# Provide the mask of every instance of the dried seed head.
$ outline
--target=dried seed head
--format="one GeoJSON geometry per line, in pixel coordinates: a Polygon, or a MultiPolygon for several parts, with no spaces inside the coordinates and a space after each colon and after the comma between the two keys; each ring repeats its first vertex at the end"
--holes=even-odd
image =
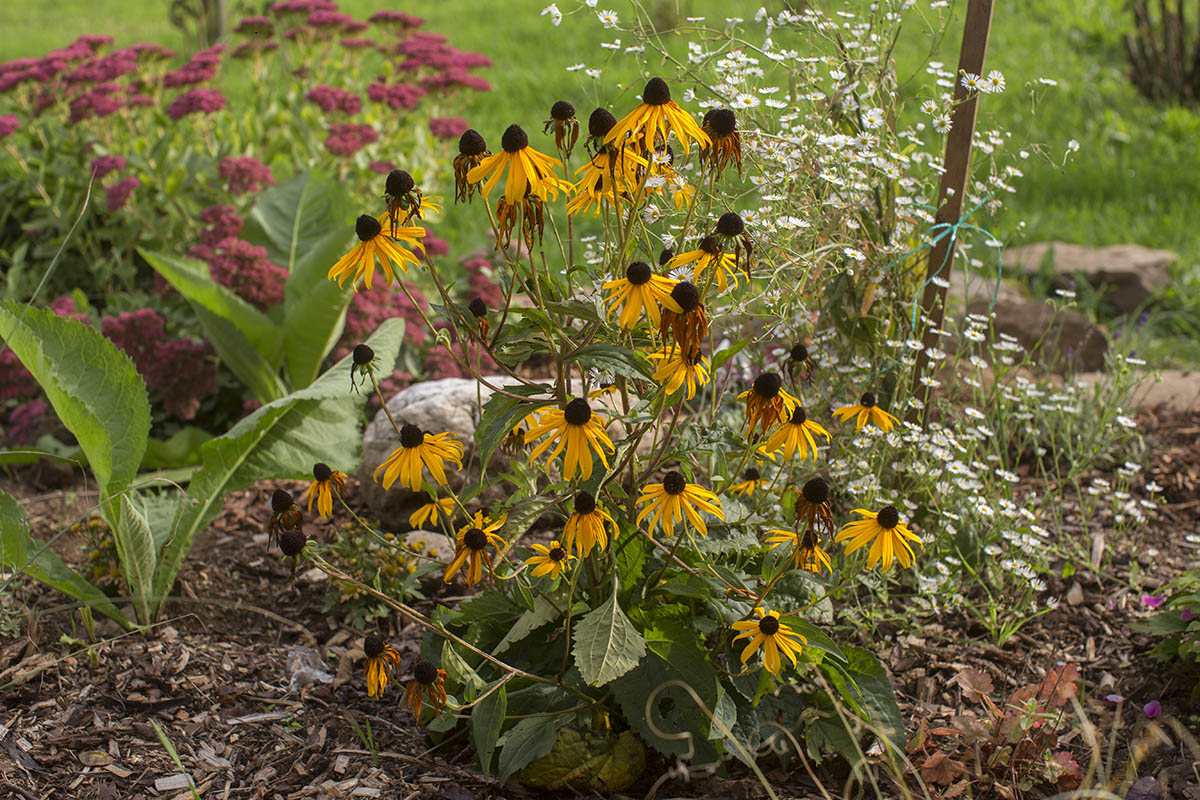
{"type": "Polygon", "coordinates": [[[486,316],[488,310],[486,303],[481,297],[477,296],[468,303],[468,309],[476,318],[482,318],[486,316]]]}
{"type": "Polygon", "coordinates": [[[382,230],[382,226],[376,218],[370,215],[364,214],[358,217],[354,228],[359,239],[364,242],[370,241],[380,234],[382,230]]]}
{"type": "Polygon", "coordinates": [[[571,425],[580,426],[587,424],[592,416],[592,411],[587,401],[582,398],[577,398],[570,401],[566,406],[564,410],[564,418],[567,423],[571,425]]]}
{"type": "Polygon", "coordinates": [[[294,500],[291,494],[287,491],[283,489],[275,489],[271,497],[271,501],[272,511],[276,514],[280,514],[291,508],[294,504],[294,500]]]}
{"type": "Polygon", "coordinates": [[[729,136],[735,132],[737,128],[736,116],[734,111],[727,108],[712,109],[706,113],[703,122],[716,137],[721,138],[729,136]]]}
{"type": "Polygon", "coordinates": [[[332,470],[328,465],[322,462],[318,462],[313,467],[312,471],[315,480],[319,482],[329,481],[332,476],[332,470]]]}
{"type": "Polygon", "coordinates": [[[476,527],[472,527],[465,532],[463,542],[470,549],[476,551],[482,551],[487,546],[488,540],[485,532],[481,529],[476,527]]]}
{"type": "Polygon", "coordinates": [[[357,344],[353,351],[353,362],[355,366],[364,366],[370,363],[374,358],[374,353],[372,348],[365,344],[357,344]]]}
{"type": "Polygon", "coordinates": [[[719,219],[716,228],[717,233],[729,237],[741,236],[745,231],[745,225],[740,215],[734,212],[725,212],[719,219]]]}
{"type": "Polygon", "coordinates": [[[778,374],[773,372],[767,372],[759,375],[753,382],[753,392],[762,398],[770,400],[777,397],[782,387],[782,380],[778,374]]]}
{"type": "Polygon", "coordinates": [[[761,633],[767,636],[771,636],[777,633],[780,628],[780,623],[777,617],[768,615],[763,617],[759,620],[759,628],[761,633]]]}
{"type": "Polygon", "coordinates": [[[415,186],[415,181],[411,175],[406,171],[397,169],[389,172],[386,179],[385,188],[386,194],[392,197],[402,197],[408,194],[415,186]]]}
{"type": "Polygon", "coordinates": [[[509,153],[515,153],[529,146],[528,136],[519,125],[514,124],[509,126],[502,136],[501,144],[503,149],[509,153]]]}
{"type": "Polygon", "coordinates": [[[307,542],[307,537],[300,530],[288,530],[280,534],[279,542],[281,550],[285,556],[297,556],[304,548],[307,542]]]}
{"type": "Polygon", "coordinates": [[[467,129],[461,136],[459,142],[459,151],[461,155],[468,156],[478,156],[486,152],[486,143],[482,136],[474,129],[467,129]]]}
{"type": "Polygon", "coordinates": [[[385,649],[385,641],[380,637],[373,635],[366,635],[363,647],[364,654],[370,659],[378,658],[382,655],[385,649]]]}
{"type": "Polygon", "coordinates": [[[877,521],[880,526],[886,530],[892,530],[899,524],[900,518],[898,510],[893,506],[890,505],[883,508],[878,514],[877,521]]]}
{"type": "Polygon", "coordinates": [[[669,248],[662,250],[659,255],[659,266],[662,267],[666,265],[675,255],[673,250],[669,248]]]}
{"type": "Polygon", "coordinates": [[[581,491],[576,494],[574,501],[575,512],[578,514],[589,514],[595,511],[596,507],[596,501],[594,496],[588,492],[581,491]]]}
{"type": "Polygon", "coordinates": [[[808,349],[803,343],[798,343],[791,348],[790,353],[791,360],[798,362],[806,361],[809,357],[808,349]]]}
{"type": "Polygon", "coordinates": [[[575,117],[575,107],[569,102],[560,100],[554,103],[550,112],[551,118],[558,121],[566,121],[575,117]]]}
{"type": "Polygon", "coordinates": [[[591,114],[588,121],[588,131],[590,136],[594,138],[604,138],[616,123],[614,115],[606,109],[597,107],[591,114]]]}
{"type": "Polygon", "coordinates": [[[656,106],[663,105],[671,101],[671,95],[670,90],[666,82],[660,77],[653,77],[646,83],[642,97],[644,103],[656,106]]]}
{"type": "Polygon", "coordinates": [[[651,267],[647,263],[640,261],[634,261],[627,267],[626,274],[627,280],[632,284],[636,286],[645,284],[651,279],[652,275],[651,267]]]}
{"type": "Polygon", "coordinates": [[[404,424],[400,430],[400,440],[401,446],[409,449],[418,447],[424,443],[424,432],[417,426],[410,424],[404,424]]]}
{"type": "Polygon", "coordinates": [[[700,294],[698,288],[690,282],[686,281],[681,281],[672,288],[671,296],[681,308],[684,313],[691,312],[700,306],[700,294]]]}
{"type": "Polygon", "coordinates": [[[811,504],[816,505],[820,505],[825,503],[829,500],[830,494],[830,488],[828,482],[824,479],[820,477],[815,477],[806,482],[802,488],[802,495],[805,500],[811,504]]]}
{"type": "Polygon", "coordinates": [[[816,548],[818,544],[818,540],[810,528],[805,533],[801,541],[801,550],[812,550],[816,548]]]}
{"type": "Polygon", "coordinates": [[[860,405],[866,408],[873,408],[876,404],[876,398],[874,394],[870,392],[865,392],[860,399],[860,405]]]}
{"type": "Polygon", "coordinates": [[[439,671],[436,665],[426,660],[419,660],[415,665],[413,671],[414,679],[419,683],[426,686],[434,684],[437,680],[439,671]]]}
{"type": "Polygon", "coordinates": [[[706,236],[701,240],[697,246],[699,250],[714,256],[721,254],[721,247],[714,236],[706,236]]]}
{"type": "Polygon", "coordinates": [[[757,469],[752,467],[746,469],[743,474],[744,481],[759,481],[761,478],[761,472],[757,469]]]}
{"type": "Polygon", "coordinates": [[[686,481],[681,472],[674,470],[669,472],[664,476],[662,484],[665,492],[671,495],[680,495],[686,490],[686,481]]]}

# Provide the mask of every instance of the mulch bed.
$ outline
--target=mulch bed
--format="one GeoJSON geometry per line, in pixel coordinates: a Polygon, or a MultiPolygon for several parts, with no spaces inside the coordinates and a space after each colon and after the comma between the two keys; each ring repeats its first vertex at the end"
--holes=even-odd
{"type": "MultiPolygon", "coordinates": [[[[382,700],[367,697],[361,670],[362,634],[321,611],[324,585],[302,574],[292,589],[289,566],[265,548],[264,514],[272,484],[231,495],[222,516],[200,537],[188,561],[163,623],[145,635],[133,634],[96,645],[89,654],[77,612],[61,610],[62,595],[19,581],[18,597],[29,607],[20,639],[0,640],[0,685],[16,682],[0,692],[0,798],[191,798],[191,794],[151,723],[157,723],[172,743],[204,798],[469,798],[537,796],[513,782],[502,788],[480,773],[461,730],[435,746],[399,705],[393,686],[382,700]],[[313,656],[334,682],[290,687],[293,674],[313,656]]],[[[1059,608],[1030,622],[1001,648],[993,647],[976,621],[950,611],[885,633],[870,643],[890,669],[911,734],[921,720],[938,727],[969,707],[952,678],[969,666],[992,678],[998,697],[1042,678],[1060,662],[1079,666],[1084,711],[1115,749],[1109,767],[1117,791],[1134,755],[1133,775],[1155,775],[1170,797],[1200,800],[1200,752],[1187,730],[1200,730],[1200,717],[1188,698],[1197,673],[1158,666],[1143,655],[1153,642],[1130,627],[1146,611],[1140,596],[1186,569],[1200,566],[1200,546],[1185,537],[1200,532],[1200,412],[1181,413],[1141,411],[1150,462],[1142,477],[1163,486],[1165,500],[1138,541],[1109,541],[1112,557],[1106,570],[1077,574],[1049,588],[1064,600],[1059,608]],[[1161,701],[1165,714],[1151,721],[1140,710],[1152,698],[1161,701]],[[1112,727],[1119,705],[1102,699],[1108,694],[1124,695],[1119,726],[1112,727]],[[1140,583],[1130,585],[1135,564],[1140,583]]],[[[86,507],[86,497],[24,482],[2,486],[25,501],[38,536],[45,536],[86,507]]],[[[758,783],[732,760],[724,777],[672,778],[657,788],[657,797],[764,797],[758,783]]],[[[767,773],[781,797],[820,797],[800,770],[790,774],[777,766],[767,773]]],[[[412,626],[391,633],[407,664],[417,651],[421,631],[412,626]]],[[[655,760],[629,796],[642,797],[674,764],[655,760]]],[[[117,636],[116,625],[97,619],[97,637],[117,636]]],[[[994,796],[1020,797],[1019,789],[1000,787],[994,796]]]]}

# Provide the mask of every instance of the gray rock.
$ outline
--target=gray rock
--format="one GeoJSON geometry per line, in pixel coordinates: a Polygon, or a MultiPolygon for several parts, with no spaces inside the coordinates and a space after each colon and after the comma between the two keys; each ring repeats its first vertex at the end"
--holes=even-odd
{"type": "MultiPolygon", "coordinates": [[[[1179,370],[1161,370],[1138,375],[1132,393],[1133,402],[1142,407],[1156,407],[1162,405],[1177,411],[1188,411],[1200,408],[1200,372],[1179,370]]],[[[1091,373],[1078,376],[1078,383],[1089,385],[1111,379],[1107,373],[1091,373]]]]}
{"type": "Polygon", "coordinates": [[[1134,311],[1165,289],[1170,283],[1170,265],[1178,259],[1173,252],[1126,244],[1101,247],[1091,247],[1055,241],[1033,244],[1008,249],[1004,252],[1003,263],[1006,268],[1030,274],[1038,274],[1046,262],[1055,276],[1055,285],[1060,288],[1069,288],[1072,276],[1080,276],[1094,287],[1104,291],[1104,300],[1124,313],[1134,311]]]}
{"type": "MultiPolygon", "coordinates": [[[[1047,302],[1008,299],[999,301],[995,307],[995,330],[1013,337],[1029,352],[1040,366],[1055,373],[1100,371],[1104,369],[1104,361],[1109,342],[1105,330],[1078,311],[1057,309],[1047,302]]],[[[980,314],[988,313],[988,301],[979,300],[969,306],[970,312],[980,314]]]]}

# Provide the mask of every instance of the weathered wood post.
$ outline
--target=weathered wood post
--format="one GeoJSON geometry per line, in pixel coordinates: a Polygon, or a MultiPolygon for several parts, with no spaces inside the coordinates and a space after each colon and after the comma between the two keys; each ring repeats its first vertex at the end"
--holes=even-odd
{"type": "Polygon", "coordinates": [[[934,276],[948,282],[952,271],[957,229],[946,230],[959,222],[969,174],[970,155],[977,117],[978,92],[971,92],[963,86],[962,77],[965,72],[982,76],[990,33],[993,5],[993,0],[968,0],[954,93],[955,106],[952,115],[939,190],[934,235],[942,235],[930,251],[918,323],[923,326],[923,349],[918,356],[913,375],[912,395],[921,400],[922,409],[910,409],[907,415],[909,422],[926,421],[930,388],[922,384],[921,379],[928,365],[927,349],[938,345],[939,337],[935,331],[941,328],[944,321],[947,293],[947,288],[933,283],[934,276]]]}

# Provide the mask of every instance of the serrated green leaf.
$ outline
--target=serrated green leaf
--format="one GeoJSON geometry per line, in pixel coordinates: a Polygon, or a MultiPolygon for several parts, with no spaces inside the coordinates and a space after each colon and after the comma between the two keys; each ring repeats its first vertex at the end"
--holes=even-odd
{"type": "Polygon", "coordinates": [[[128,495],[123,495],[121,501],[120,522],[113,530],[115,542],[123,573],[141,621],[148,624],[151,620],[151,607],[153,602],[149,595],[152,590],[156,561],[154,539],[145,516],[133,503],[128,495]]]}
{"type": "MultiPolygon", "coordinates": [[[[481,421],[474,434],[474,439],[479,452],[482,469],[486,470],[491,457],[504,438],[532,411],[552,403],[551,399],[522,401],[504,394],[494,393],[483,406],[481,421]]],[[[541,389],[527,386],[508,386],[505,391],[524,397],[532,397],[545,392],[541,389]]]]}
{"type": "Polygon", "coordinates": [[[904,723],[891,682],[884,667],[870,651],[855,647],[845,647],[843,651],[847,659],[847,672],[861,696],[861,702],[876,727],[879,734],[902,752],[905,741],[904,723]]]}
{"type": "Polygon", "coordinates": [[[640,353],[608,343],[598,342],[586,346],[568,361],[580,363],[586,367],[636,379],[649,378],[652,373],[645,359],[640,353]]]}
{"type": "Polygon", "coordinates": [[[614,580],[614,588],[607,601],[583,617],[575,627],[573,652],[576,664],[584,680],[592,686],[602,686],[634,669],[646,653],[646,642],[619,605],[617,586],[614,580]]]}
{"type": "Polygon", "coordinates": [[[504,652],[513,644],[523,639],[536,629],[558,618],[560,614],[555,605],[542,595],[538,595],[534,600],[534,608],[523,613],[512,626],[494,650],[493,654],[498,656],[504,652]]]}
{"type": "Polygon", "coordinates": [[[22,506],[8,494],[0,489],[0,564],[19,571],[84,603],[127,628],[131,627],[130,623],[103,592],[70,568],[54,553],[41,543],[36,542],[31,538],[22,506]]]}
{"type": "Polygon", "coordinates": [[[23,307],[10,303],[0,303],[0,335],[42,387],[60,420],[75,435],[105,498],[116,495],[134,479],[145,449],[150,425],[150,410],[145,385],[128,356],[120,351],[98,332],[78,321],[62,318],[47,310],[23,307]]]}
{"type": "Polygon", "coordinates": [[[484,775],[489,774],[493,753],[502,728],[507,711],[507,701],[506,688],[502,686],[473,706],[471,716],[471,728],[472,740],[484,775]]]}
{"type": "Polygon", "coordinates": [[[498,778],[501,785],[505,784],[510,777],[536,759],[545,755],[551,751],[557,736],[557,731],[564,718],[551,716],[525,718],[505,734],[498,764],[498,778]]]}
{"type": "MultiPolygon", "coordinates": [[[[347,355],[308,387],[263,406],[239,422],[224,435],[205,444],[202,449],[203,466],[192,478],[188,493],[198,502],[182,511],[176,536],[166,547],[155,582],[155,596],[166,596],[196,533],[220,513],[225,495],[264,478],[307,477],[314,462],[325,462],[348,474],[356,467],[361,447],[361,410],[366,396],[351,390],[352,355],[347,355]]],[[[404,320],[397,318],[385,321],[367,342],[376,354],[382,373],[390,374],[403,337],[404,320]]]]}

